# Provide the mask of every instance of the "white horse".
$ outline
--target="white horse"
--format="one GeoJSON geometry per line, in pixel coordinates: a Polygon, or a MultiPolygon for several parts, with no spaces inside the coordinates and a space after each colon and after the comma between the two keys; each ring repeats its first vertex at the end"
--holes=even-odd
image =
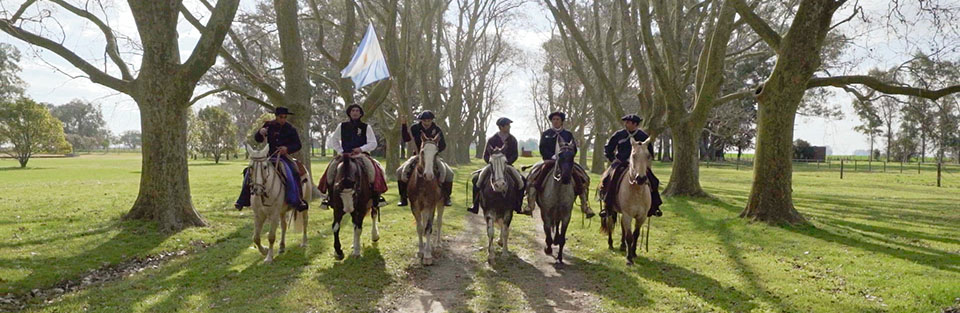
{"type": "Polygon", "coordinates": [[[432,265],[433,250],[442,246],[442,236],[441,232],[444,207],[443,203],[444,197],[441,187],[441,177],[436,175],[435,166],[437,161],[436,156],[438,152],[437,137],[429,138],[424,136],[422,142],[417,165],[410,178],[407,186],[412,212],[416,220],[419,243],[417,256],[423,265],[432,265]],[[432,233],[436,233],[435,239],[432,233]]]}
{"type": "MultiPolygon", "coordinates": [[[[279,253],[283,253],[285,249],[285,237],[288,217],[295,222],[295,230],[303,230],[303,237],[300,246],[305,248],[307,244],[307,227],[308,216],[307,211],[299,212],[285,203],[285,189],[283,178],[280,173],[281,162],[270,163],[268,153],[269,149],[266,145],[262,150],[256,151],[247,144],[246,148],[250,158],[248,177],[249,188],[252,188],[251,197],[251,206],[254,212],[255,224],[253,240],[259,251],[266,256],[264,263],[272,263],[274,255],[273,247],[276,237],[276,229],[279,223],[281,227],[281,238],[279,246],[279,253]],[[261,234],[264,223],[269,221],[270,226],[269,239],[269,248],[265,249],[261,244],[261,234]]],[[[304,187],[302,194],[303,200],[309,202],[312,196],[310,188],[304,187]]],[[[304,184],[313,185],[309,178],[304,184]]],[[[296,169],[292,171],[297,174],[296,169]]]]}

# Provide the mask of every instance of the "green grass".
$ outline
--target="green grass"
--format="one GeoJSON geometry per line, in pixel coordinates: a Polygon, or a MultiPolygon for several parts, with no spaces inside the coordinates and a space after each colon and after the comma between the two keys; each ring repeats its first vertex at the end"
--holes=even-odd
{"type": "MultiPolygon", "coordinates": [[[[794,172],[794,201],[812,225],[800,227],[773,227],[736,218],[749,192],[752,171],[725,166],[701,167],[701,183],[716,199],[667,198],[664,217],[654,219],[649,252],[641,252],[636,266],[626,267],[623,253],[608,250],[596,220],[582,223],[580,213],[575,214],[569,230],[569,257],[590,281],[584,282],[608,312],[660,311],[935,312],[954,304],[960,291],[960,172],[947,172],[942,189],[935,186],[930,172],[849,173],[840,181],[837,169],[818,169],[803,165],[794,172]]],[[[212,226],[161,235],[148,223],[119,221],[136,197],[141,158],[132,154],[92,155],[73,158],[31,160],[28,170],[13,169],[15,160],[0,160],[0,286],[0,293],[24,294],[35,288],[48,288],[60,280],[79,278],[91,269],[165,251],[188,250],[192,253],[126,278],[64,296],[51,304],[32,303],[30,310],[49,312],[102,311],[172,312],[177,311],[376,311],[383,299],[406,291],[413,276],[424,274],[414,260],[416,236],[409,209],[390,206],[383,210],[380,243],[371,245],[368,227],[363,236],[364,257],[335,261],[332,256],[331,211],[312,210],[309,247],[300,249],[298,234],[288,237],[289,249],[271,265],[263,265],[261,255],[251,248],[252,219],[250,210],[238,212],[231,207],[239,187],[239,173],[246,162],[233,160],[217,166],[208,161],[191,161],[191,186],[194,204],[212,226]],[[196,249],[199,240],[211,245],[196,249]]],[[[541,310],[547,300],[524,296],[531,283],[523,279],[532,269],[522,263],[502,265],[506,271],[481,270],[471,276],[458,310],[479,311],[541,310]]],[[[452,237],[464,230],[463,193],[469,172],[480,163],[458,169],[454,208],[446,210],[444,232],[452,237]]],[[[537,231],[531,218],[516,217],[512,238],[530,237],[537,231]]],[[[540,253],[540,247],[512,245],[519,256],[540,253]]],[[[670,164],[655,164],[664,186],[669,178],[670,164]]],[[[396,202],[395,185],[391,184],[388,201],[396,202]]],[[[351,231],[345,230],[343,243],[349,248],[351,231]]],[[[473,257],[483,263],[486,251],[477,251],[473,257]]],[[[532,163],[534,159],[522,159],[518,164],[532,163]]]]}

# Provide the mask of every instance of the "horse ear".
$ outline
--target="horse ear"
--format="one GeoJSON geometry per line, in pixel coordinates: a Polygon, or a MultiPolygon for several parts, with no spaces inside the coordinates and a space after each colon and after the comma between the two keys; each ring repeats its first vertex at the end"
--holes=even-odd
{"type": "Polygon", "coordinates": [[[638,143],[633,136],[630,136],[629,138],[631,145],[637,145],[638,143]]]}

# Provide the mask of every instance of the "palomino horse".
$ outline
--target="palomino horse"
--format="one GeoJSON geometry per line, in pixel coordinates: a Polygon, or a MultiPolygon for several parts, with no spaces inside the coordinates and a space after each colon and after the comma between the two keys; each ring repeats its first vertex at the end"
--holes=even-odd
{"type": "Polygon", "coordinates": [[[417,256],[423,265],[432,265],[433,249],[441,246],[442,239],[441,235],[442,219],[444,208],[443,204],[444,196],[441,190],[440,181],[435,173],[436,157],[438,150],[438,136],[431,138],[421,135],[423,139],[416,168],[410,176],[407,187],[411,210],[416,220],[419,244],[417,256]],[[435,229],[436,237],[432,236],[435,229]]]}
{"type": "Polygon", "coordinates": [[[519,209],[523,196],[523,192],[520,188],[521,181],[516,181],[508,172],[506,158],[501,148],[495,148],[489,157],[489,165],[482,171],[492,171],[485,175],[481,173],[480,177],[489,177],[489,181],[480,181],[481,187],[480,206],[483,210],[487,227],[488,243],[488,263],[494,264],[493,240],[495,233],[495,227],[498,223],[502,227],[499,244],[502,248],[501,253],[508,252],[509,227],[512,220],[513,212],[519,209]]]}
{"type": "MultiPolygon", "coordinates": [[[[281,227],[281,238],[278,252],[282,254],[285,250],[285,236],[288,226],[287,221],[288,217],[295,221],[295,229],[302,229],[303,237],[300,246],[305,247],[307,243],[307,231],[306,227],[308,219],[307,211],[297,212],[285,202],[285,189],[284,182],[281,176],[279,167],[284,165],[278,160],[275,165],[270,162],[268,154],[269,148],[265,146],[263,150],[255,151],[249,146],[245,146],[250,157],[250,161],[248,174],[249,178],[248,183],[252,187],[251,198],[251,206],[254,212],[255,222],[255,228],[253,238],[254,243],[262,254],[266,256],[264,263],[271,263],[274,256],[273,247],[276,237],[276,230],[278,223],[281,227]],[[261,235],[263,224],[269,220],[270,230],[268,238],[270,247],[266,249],[261,245],[261,235]]],[[[312,187],[303,189],[303,200],[309,202],[312,196],[312,187]]],[[[294,168],[293,173],[298,172],[294,168]]]]}
{"type": "Polygon", "coordinates": [[[617,207],[607,208],[609,215],[602,221],[602,228],[608,235],[608,245],[612,245],[611,231],[615,227],[616,213],[624,215],[621,220],[622,236],[622,241],[626,243],[627,256],[627,264],[631,266],[636,255],[637,245],[642,225],[647,219],[652,202],[651,193],[651,185],[647,176],[652,157],[648,150],[648,145],[652,143],[655,135],[651,134],[647,140],[639,142],[630,137],[631,151],[627,172],[622,175],[616,197],[617,207]],[[636,229],[632,228],[632,221],[636,221],[636,229]]]}
{"type": "MultiPolygon", "coordinates": [[[[557,265],[563,264],[563,250],[565,243],[567,228],[571,218],[572,209],[576,196],[574,185],[571,180],[574,163],[574,155],[571,144],[562,144],[558,157],[548,177],[544,177],[543,188],[537,195],[537,206],[539,207],[545,235],[546,246],[543,252],[552,256],[552,246],[557,244],[558,248],[557,265]]],[[[536,182],[528,182],[529,185],[536,182]]]]}
{"type": "MultiPolygon", "coordinates": [[[[373,222],[372,239],[375,243],[379,238],[379,233],[377,220],[378,210],[373,208],[373,190],[367,174],[362,168],[363,162],[354,157],[341,155],[342,160],[336,169],[333,186],[328,190],[330,203],[333,208],[334,217],[332,227],[334,235],[334,246],[337,260],[341,260],[345,257],[341,247],[339,234],[342,217],[349,213],[352,219],[354,235],[352,256],[356,257],[361,255],[360,236],[362,232],[363,220],[369,211],[373,222]]],[[[366,157],[364,154],[356,157],[366,157]]]]}

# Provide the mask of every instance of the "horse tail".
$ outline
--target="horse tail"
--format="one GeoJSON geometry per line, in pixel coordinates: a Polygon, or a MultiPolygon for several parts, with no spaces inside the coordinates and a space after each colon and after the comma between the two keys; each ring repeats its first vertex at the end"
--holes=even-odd
{"type": "Polygon", "coordinates": [[[292,216],[290,219],[294,227],[294,231],[303,231],[304,227],[305,227],[304,222],[306,218],[308,211],[304,211],[300,212],[294,210],[294,211],[288,213],[292,216]]]}
{"type": "Polygon", "coordinates": [[[608,209],[608,215],[602,219],[601,226],[601,231],[605,234],[610,235],[616,226],[617,214],[611,210],[608,209]]]}

